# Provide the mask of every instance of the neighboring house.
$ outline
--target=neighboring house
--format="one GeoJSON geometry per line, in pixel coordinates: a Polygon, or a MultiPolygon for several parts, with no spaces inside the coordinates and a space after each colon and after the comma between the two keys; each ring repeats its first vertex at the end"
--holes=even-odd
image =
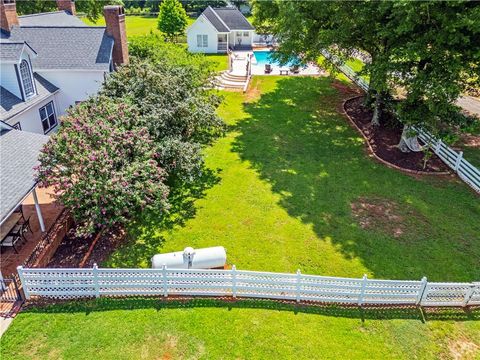
{"type": "Polygon", "coordinates": [[[227,52],[228,48],[237,49],[251,49],[254,35],[254,28],[245,17],[238,9],[233,7],[213,8],[209,6],[203,12],[189,28],[187,31],[187,38],[188,48],[191,52],[214,53],[223,53],[227,52]]]}
{"type": "Polygon", "coordinates": [[[21,16],[17,16],[15,0],[0,0],[1,19],[0,54],[0,120],[18,129],[47,135],[59,125],[58,117],[64,114],[68,108],[96,93],[109,72],[113,71],[115,66],[128,62],[128,53],[125,28],[125,16],[122,6],[104,6],[105,27],[93,27],[85,25],[75,14],[75,3],[70,0],[57,0],[59,11],[21,16]]]}

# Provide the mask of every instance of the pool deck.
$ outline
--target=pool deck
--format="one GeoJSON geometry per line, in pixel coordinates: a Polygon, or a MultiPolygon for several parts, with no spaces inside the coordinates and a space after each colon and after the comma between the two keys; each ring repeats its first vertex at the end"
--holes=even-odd
{"type": "MultiPolygon", "coordinates": [[[[235,75],[246,75],[247,60],[253,53],[253,51],[235,51],[232,55],[234,58],[231,73],[235,75]]],[[[257,65],[254,63],[252,63],[252,75],[280,75],[280,70],[284,71],[289,69],[289,66],[285,66],[281,67],[280,66],[272,65],[272,72],[268,74],[265,74],[265,69],[264,65],[257,65]]],[[[289,71],[288,72],[288,76],[294,75],[295,76],[314,76],[324,74],[314,63],[309,63],[305,68],[301,68],[299,74],[293,74],[289,71]]],[[[258,51],[263,50],[268,50],[268,48],[254,48],[258,51]]]]}

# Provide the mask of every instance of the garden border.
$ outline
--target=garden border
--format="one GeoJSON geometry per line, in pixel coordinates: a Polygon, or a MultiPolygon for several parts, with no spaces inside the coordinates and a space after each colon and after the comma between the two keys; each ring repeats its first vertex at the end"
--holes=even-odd
{"type": "Polygon", "coordinates": [[[390,168],[406,173],[410,175],[425,175],[446,176],[454,174],[450,171],[434,172],[429,172],[418,170],[414,170],[403,168],[397,165],[391,163],[384,159],[383,159],[376,154],[371,145],[369,140],[362,130],[358,126],[353,120],[347,112],[345,108],[346,102],[357,98],[363,97],[365,95],[358,95],[345,99],[342,104],[342,111],[349,121],[349,122],[362,136],[366,143],[367,150],[376,160],[390,168]]]}

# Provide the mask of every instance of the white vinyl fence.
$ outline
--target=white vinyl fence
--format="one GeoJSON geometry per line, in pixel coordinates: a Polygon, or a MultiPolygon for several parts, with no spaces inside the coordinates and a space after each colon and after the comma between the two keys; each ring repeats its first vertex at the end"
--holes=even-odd
{"type": "MultiPolygon", "coordinates": [[[[463,152],[458,152],[434,137],[429,133],[421,129],[415,128],[415,130],[422,141],[430,146],[433,152],[448,166],[457,173],[459,177],[477,192],[480,193],[480,170],[463,158],[463,152]]],[[[326,50],[322,50],[322,54],[338,68],[343,73],[365,91],[369,90],[369,84],[348,66],[343,63],[339,58],[331,54],[326,50]]]]}
{"type": "Polygon", "coordinates": [[[37,297],[45,297],[61,299],[108,296],[164,296],[175,295],[198,296],[211,296],[273,299],[329,303],[367,305],[372,304],[393,305],[450,306],[465,306],[480,305],[480,283],[439,283],[427,282],[426,277],[419,281],[378,280],[368,279],[366,275],[362,279],[329,277],[301,274],[299,270],[294,274],[235,270],[235,266],[230,270],[166,269],[132,269],[94,268],[64,269],[57,269],[18,268],[18,272],[26,298],[37,297]]]}

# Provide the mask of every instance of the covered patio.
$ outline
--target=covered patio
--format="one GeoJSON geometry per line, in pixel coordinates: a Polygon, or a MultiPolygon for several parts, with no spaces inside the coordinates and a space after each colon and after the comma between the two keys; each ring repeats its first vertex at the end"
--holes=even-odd
{"type": "Polygon", "coordinates": [[[38,163],[38,157],[41,149],[48,140],[48,136],[16,130],[3,123],[0,123],[0,243],[1,247],[0,262],[1,276],[9,276],[15,272],[16,267],[24,262],[30,255],[37,244],[55,222],[62,211],[62,207],[56,204],[48,189],[37,189],[36,185],[34,168],[38,163]]]}

